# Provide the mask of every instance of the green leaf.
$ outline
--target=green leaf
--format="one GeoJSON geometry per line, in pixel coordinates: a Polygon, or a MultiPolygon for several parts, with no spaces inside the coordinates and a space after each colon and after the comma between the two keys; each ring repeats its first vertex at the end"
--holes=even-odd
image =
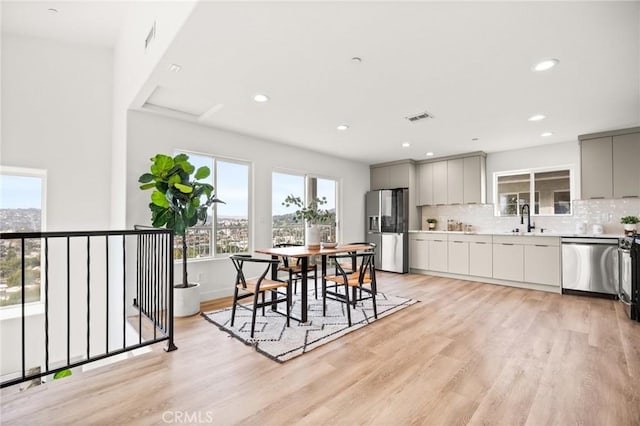
{"type": "Polygon", "coordinates": [[[61,379],[59,378],[67,377],[72,375],[72,371],[69,369],[64,369],[66,370],[62,370],[54,374],[53,379],[54,380],[61,379]]]}
{"type": "Polygon", "coordinates": [[[165,175],[174,165],[174,162],[172,158],[168,156],[162,154],[158,154],[153,158],[154,163],[151,167],[151,171],[154,175],[159,176],[165,175]]]}
{"type": "Polygon", "coordinates": [[[185,185],[180,183],[175,183],[174,186],[181,192],[187,194],[191,193],[193,191],[193,187],[189,185],[185,185]]]}
{"type": "Polygon", "coordinates": [[[209,176],[210,175],[210,171],[209,167],[205,166],[199,167],[195,174],[195,179],[200,180],[198,179],[203,179],[209,176]]]}
{"type": "Polygon", "coordinates": [[[190,219],[196,216],[197,210],[196,206],[195,208],[190,202],[186,207],[184,211],[184,216],[188,219],[190,219]]]}
{"type": "Polygon", "coordinates": [[[156,183],[152,182],[153,183],[147,183],[143,185],[140,186],[140,188],[141,190],[145,190],[149,189],[154,188],[156,187],[156,183]]]}
{"type": "Polygon", "coordinates": [[[180,153],[173,158],[174,163],[178,163],[186,161],[188,161],[189,157],[188,155],[184,153],[180,153]]]}
{"type": "Polygon", "coordinates": [[[175,213],[174,216],[174,226],[173,228],[176,234],[184,236],[186,228],[185,223],[182,217],[179,213],[175,213]]]}
{"type": "Polygon", "coordinates": [[[181,178],[179,174],[172,174],[167,181],[170,185],[171,184],[181,183],[181,178]]]}
{"type": "Polygon", "coordinates": [[[151,198],[152,202],[156,205],[162,207],[169,207],[169,203],[165,196],[162,192],[156,190],[152,193],[151,198]]]}
{"type": "Polygon", "coordinates": [[[164,182],[156,182],[156,189],[161,192],[163,193],[167,193],[166,192],[169,188],[168,184],[164,182]]]}
{"type": "Polygon", "coordinates": [[[195,170],[195,168],[192,164],[187,161],[181,161],[183,162],[179,162],[178,164],[187,175],[191,175],[195,170]]]}
{"type": "Polygon", "coordinates": [[[154,174],[146,173],[142,175],[139,178],[138,182],[141,183],[147,183],[153,181],[155,178],[154,174]]]}
{"type": "MultiPolygon", "coordinates": [[[[152,216],[152,226],[158,228],[162,227],[166,225],[167,225],[168,220],[173,216],[173,212],[172,211],[168,209],[164,209],[163,211],[159,212],[155,212],[152,216]]],[[[168,226],[166,226],[168,229],[172,229],[168,226]]]]}

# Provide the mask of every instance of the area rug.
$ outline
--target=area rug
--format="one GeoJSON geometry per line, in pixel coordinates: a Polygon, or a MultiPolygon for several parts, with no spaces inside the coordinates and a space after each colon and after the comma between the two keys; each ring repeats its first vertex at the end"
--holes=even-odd
{"type": "MultiPolygon", "coordinates": [[[[378,292],[376,296],[377,302],[378,319],[374,319],[371,299],[356,303],[356,308],[351,308],[352,326],[348,327],[345,304],[327,299],[327,315],[322,317],[322,300],[314,298],[312,291],[308,296],[308,321],[304,324],[291,319],[290,327],[286,327],[286,317],[267,309],[264,317],[259,309],[256,321],[254,338],[250,338],[251,320],[251,310],[237,308],[234,326],[231,328],[231,307],[201,314],[206,319],[239,340],[252,347],[257,351],[276,361],[281,363],[301,355],[313,349],[337,339],[342,336],[388,316],[417,302],[416,300],[399,297],[378,292]]],[[[295,317],[300,315],[300,297],[294,295],[292,312],[295,317]]],[[[284,304],[279,304],[279,309],[283,310],[284,304]]]]}

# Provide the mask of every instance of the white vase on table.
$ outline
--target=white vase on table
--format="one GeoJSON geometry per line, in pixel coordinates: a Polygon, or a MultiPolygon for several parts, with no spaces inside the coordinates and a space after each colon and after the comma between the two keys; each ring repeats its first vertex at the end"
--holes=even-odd
{"type": "Polygon", "coordinates": [[[305,228],[305,243],[306,247],[313,249],[319,249],[321,242],[321,230],[319,225],[315,224],[308,224],[305,228]]]}

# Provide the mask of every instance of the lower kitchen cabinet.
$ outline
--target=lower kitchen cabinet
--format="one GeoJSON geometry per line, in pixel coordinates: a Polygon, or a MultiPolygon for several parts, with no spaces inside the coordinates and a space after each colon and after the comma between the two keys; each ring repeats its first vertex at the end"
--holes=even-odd
{"type": "Polygon", "coordinates": [[[560,246],[538,245],[528,245],[524,247],[524,281],[532,283],[549,285],[560,286],[560,246]]]}
{"type": "Polygon", "coordinates": [[[451,273],[469,275],[469,242],[465,241],[461,241],[453,239],[448,241],[448,272],[451,273]]]}
{"type": "Polygon", "coordinates": [[[524,246],[522,245],[511,243],[493,243],[493,278],[521,282],[524,280],[524,246]]]}
{"type": "Polygon", "coordinates": [[[469,274],[474,276],[492,278],[493,276],[493,255],[492,244],[489,242],[481,241],[469,242],[469,274]]]}
{"type": "Polygon", "coordinates": [[[442,272],[448,272],[448,252],[446,236],[442,239],[435,239],[428,241],[428,256],[429,260],[428,269],[433,271],[442,272]]]}
{"type": "Polygon", "coordinates": [[[428,241],[423,237],[419,234],[411,235],[410,238],[410,268],[427,270],[429,267],[428,263],[429,259],[429,251],[428,241]]]}

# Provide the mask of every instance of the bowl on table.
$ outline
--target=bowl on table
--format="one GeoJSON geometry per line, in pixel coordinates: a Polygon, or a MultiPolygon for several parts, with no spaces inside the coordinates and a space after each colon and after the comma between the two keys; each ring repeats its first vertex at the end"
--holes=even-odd
{"type": "Polygon", "coordinates": [[[322,248],[334,248],[339,244],[336,242],[322,242],[321,245],[322,248]]]}

